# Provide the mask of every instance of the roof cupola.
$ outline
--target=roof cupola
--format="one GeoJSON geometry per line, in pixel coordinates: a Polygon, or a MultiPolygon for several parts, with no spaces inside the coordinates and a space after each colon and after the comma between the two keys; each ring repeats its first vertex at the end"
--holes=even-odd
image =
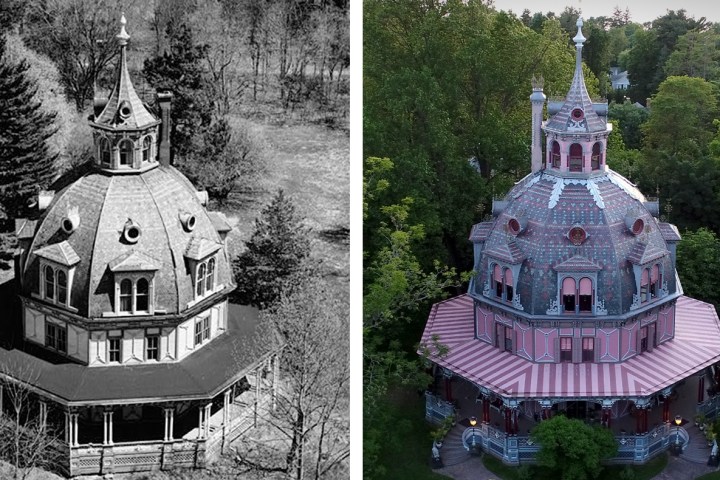
{"type": "Polygon", "coordinates": [[[104,170],[117,173],[129,173],[143,171],[157,166],[157,147],[159,119],[154,116],[140,98],[133,86],[127,64],[127,47],[130,37],[126,30],[126,20],[123,14],[120,21],[120,33],[116,36],[120,49],[120,60],[113,90],[100,112],[91,117],[90,124],[93,128],[96,151],[96,164],[104,170]]]}
{"type": "Polygon", "coordinates": [[[582,66],[582,48],[586,39],[581,30],[583,24],[582,19],[578,18],[576,35],[573,39],[576,49],[576,55],[574,75],[568,92],[564,100],[559,102],[549,101],[548,110],[549,118],[542,128],[547,135],[546,156],[546,166],[549,171],[563,174],[568,173],[573,175],[598,173],[606,170],[605,157],[608,136],[613,126],[607,122],[607,101],[594,103],[591,99],[586,86],[582,66]]]}

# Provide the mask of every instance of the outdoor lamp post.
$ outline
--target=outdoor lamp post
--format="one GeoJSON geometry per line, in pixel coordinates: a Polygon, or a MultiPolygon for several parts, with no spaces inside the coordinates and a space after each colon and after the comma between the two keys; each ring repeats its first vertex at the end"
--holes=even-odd
{"type": "Polygon", "coordinates": [[[473,450],[476,445],[475,434],[475,426],[477,422],[477,420],[475,416],[471,416],[469,420],[472,428],[471,435],[472,433],[472,444],[473,450]]]}
{"type": "Polygon", "coordinates": [[[676,447],[678,450],[678,454],[679,452],[680,443],[679,440],[679,428],[682,422],[682,418],[681,415],[676,415],[674,420],[676,425],[676,447]]]}

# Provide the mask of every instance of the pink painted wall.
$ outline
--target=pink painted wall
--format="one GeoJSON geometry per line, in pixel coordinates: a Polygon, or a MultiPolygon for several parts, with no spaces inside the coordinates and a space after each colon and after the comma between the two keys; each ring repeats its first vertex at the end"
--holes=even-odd
{"type": "Polygon", "coordinates": [[[599,357],[601,362],[617,362],[619,359],[620,346],[619,348],[620,334],[617,328],[609,328],[607,329],[598,329],[596,340],[596,349],[599,345],[600,351],[600,355],[599,357]]]}
{"type": "Polygon", "coordinates": [[[516,323],[515,326],[517,345],[516,351],[517,355],[525,358],[529,360],[533,360],[533,329],[529,326],[516,323]]]}
{"type": "Polygon", "coordinates": [[[493,340],[492,335],[493,337],[493,314],[477,306],[475,310],[477,330],[477,338],[488,343],[492,344],[493,340]]]}
{"type": "Polygon", "coordinates": [[[620,329],[620,346],[621,360],[624,360],[633,356],[637,353],[637,337],[639,325],[639,322],[634,322],[631,324],[627,324],[620,329]]]}
{"type": "Polygon", "coordinates": [[[535,343],[535,361],[540,362],[555,362],[556,360],[554,348],[555,341],[558,337],[558,329],[552,328],[545,329],[539,328],[534,331],[535,343]]]}
{"type": "Polygon", "coordinates": [[[674,325],[675,305],[674,305],[663,308],[658,315],[656,336],[657,334],[658,343],[662,343],[670,339],[674,336],[674,325]]]}

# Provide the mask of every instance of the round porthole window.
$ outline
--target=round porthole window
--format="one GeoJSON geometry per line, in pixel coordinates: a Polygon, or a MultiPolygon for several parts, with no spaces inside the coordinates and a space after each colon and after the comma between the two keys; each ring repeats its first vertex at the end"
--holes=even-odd
{"type": "Polygon", "coordinates": [[[136,243],[139,239],[142,233],[140,226],[130,220],[125,225],[123,233],[123,237],[125,241],[132,244],[136,243]]]}
{"type": "Polygon", "coordinates": [[[568,237],[571,242],[575,245],[581,245],[586,240],[587,236],[586,232],[583,228],[579,226],[574,226],[576,227],[571,228],[568,233],[568,237]]]}
{"type": "Polygon", "coordinates": [[[67,217],[62,220],[61,227],[63,231],[67,234],[68,234],[72,233],[75,229],[75,225],[71,219],[67,217]]]}
{"type": "Polygon", "coordinates": [[[194,230],[196,223],[196,217],[192,214],[186,211],[181,211],[179,214],[179,218],[184,230],[188,232],[194,230]]]}
{"type": "Polygon", "coordinates": [[[519,234],[521,230],[521,226],[519,222],[516,218],[511,218],[508,222],[508,228],[509,232],[513,235],[515,235],[519,234]]]}
{"type": "Polygon", "coordinates": [[[125,101],[124,101],[120,103],[120,105],[118,111],[119,116],[124,119],[130,116],[132,112],[129,102],[125,101]]]}
{"type": "Polygon", "coordinates": [[[633,222],[632,228],[632,232],[634,235],[638,235],[643,232],[644,228],[644,223],[643,219],[639,218],[633,222]]]}
{"type": "Polygon", "coordinates": [[[571,115],[572,119],[576,121],[580,121],[584,118],[584,114],[583,110],[579,108],[576,108],[572,110],[571,115]]]}

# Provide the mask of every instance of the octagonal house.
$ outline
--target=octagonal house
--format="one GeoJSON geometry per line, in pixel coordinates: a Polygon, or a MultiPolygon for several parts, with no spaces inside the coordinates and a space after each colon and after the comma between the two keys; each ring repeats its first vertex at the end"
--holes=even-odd
{"type": "Polygon", "coordinates": [[[587,92],[581,67],[582,21],[578,19],[575,74],[565,101],[547,102],[548,120],[542,121],[545,99],[541,81],[532,79],[532,115],[531,173],[515,185],[503,200],[493,203],[493,219],[473,226],[469,237],[474,246],[474,274],[467,294],[433,305],[419,350],[444,377],[445,393],[427,393],[427,419],[440,418],[452,411],[453,384],[467,388],[480,412],[482,425],[463,435],[466,448],[471,437],[489,452],[512,464],[531,459],[539,447],[529,440],[526,428],[560,411],[611,427],[622,424],[625,431],[618,431],[619,452],[616,461],[643,462],[667,448],[676,431],[670,424],[671,400],[678,397],[674,391],[689,378],[698,383],[697,403],[706,402],[704,381],[720,358],[720,324],[712,305],[684,296],[675,269],[675,249],[680,236],[675,226],[658,220],[658,201],[646,198],[632,183],[606,166],[606,147],[613,126],[607,122],[607,103],[594,103],[587,92]],[[546,139],[544,156],[541,141],[543,131],[546,139]]]}
{"type": "Polygon", "coordinates": [[[114,473],[180,466],[201,467],[257,421],[258,403],[275,401],[278,344],[257,342],[260,327],[255,309],[227,303],[234,285],[225,239],[231,228],[222,213],[205,211],[206,193],[197,191],[170,163],[169,118],[171,94],[158,93],[159,118],[141,100],[132,85],[126,62],[127,33],[123,16],[119,36],[120,57],[114,89],[107,101],[97,102],[90,120],[96,152],[94,163],[59,181],[56,191],[42,192],[38,200],[39,218],[16,220],[20,251],[16,258],[16,280],[22,311],[22,338],[13,349],[0,349],[0,362],[7,376],[25,384],[39,404],[40,417],[64,430],[69,475],[114,473]]]}

